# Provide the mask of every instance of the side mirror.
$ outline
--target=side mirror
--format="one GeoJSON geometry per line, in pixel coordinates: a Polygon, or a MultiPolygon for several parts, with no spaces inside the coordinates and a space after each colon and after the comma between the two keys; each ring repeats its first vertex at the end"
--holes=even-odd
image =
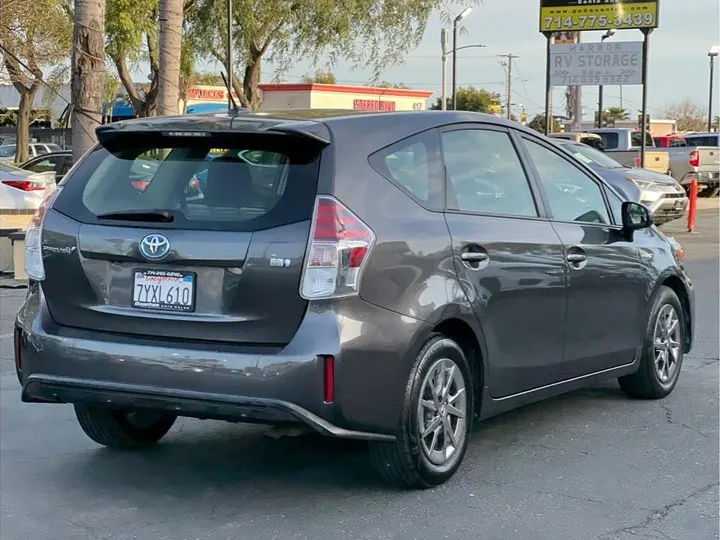
{"type": "Polygon", "coordinates": [[[641,204],[636,202],[627,201],[622,203],[622,222],[624,230],[628,232],[648,228],[653,225],[654,222],[652,213],[648,208],[641,204]]]}

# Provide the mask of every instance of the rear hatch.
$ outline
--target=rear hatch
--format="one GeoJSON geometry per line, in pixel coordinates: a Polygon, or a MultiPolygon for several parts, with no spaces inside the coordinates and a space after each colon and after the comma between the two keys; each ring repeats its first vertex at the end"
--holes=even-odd
{"type": "Polygon", "coordinates": [[[306,303],[298,293],[314,204],[322,142],[307,137],[264,133],[208,133],[145,131],[136,133],[125,132],[101,143],[70,176],[44,222],[43,249],[46,278],[42,285],[52,317],[62,325],[142,336],[282,346],[292,339],[306,310],[306,303]],[[69,241],[75,242],[76,249],[65,249],[69,241]]]}

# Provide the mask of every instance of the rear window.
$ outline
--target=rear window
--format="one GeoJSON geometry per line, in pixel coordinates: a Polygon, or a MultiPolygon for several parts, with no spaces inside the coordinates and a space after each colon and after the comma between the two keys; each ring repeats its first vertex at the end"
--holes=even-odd
{"type": "Polygon", "coordinates": [[[196,140],[153,137],[152,145],[124,137],[122,142],[114,140],[109,148],[98,146],[73,174],[56,204],[55,209],[83,222],[138,226],[137,219],[108,219],[114,214],[163,211],[172,216],[172,222],[153,223],[153,227],[220,230],[252,231],[310,219],[317,186],[319,148],[308,141],[274,137],[259,137],[240,145],[237,137],[215,137],[196,140]]]}
{"type": "Polygon", "coordinates": [[[612,150],[618,148],[619,142],[619,136],[617,133],[607,132],[601,132],[597,134],[601,137],[604,148],[608,150],[612,150]]]}
{"type": "MultiPolygon", "coordinates": [[[[642,131],[636,131],[631,133],[631,143],[632,147],[638,147],[642,146],[642,131]]],[[[654,147],[654,141],[652,137],[649,133],[646,133],[645,144],[646,147],[654,147]]]]}
{"type": "Polygon", "coordinates": [[[686,136],[687,146],[718,146],[720,141],[720,137],[717,135],[705,135],[701,136],[686,136]]]}

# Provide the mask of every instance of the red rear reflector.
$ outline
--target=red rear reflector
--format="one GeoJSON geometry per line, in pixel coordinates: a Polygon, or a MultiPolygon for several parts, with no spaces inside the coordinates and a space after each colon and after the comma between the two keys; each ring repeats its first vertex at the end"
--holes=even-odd
{"type": "Polygon", "coordinates": [[[698,151],[694,150],[690,152],[689,162],[690,166],[695,167],[699,167],[700,165],[700,155],[698,151]]]}
{"type": "Polygon", "coordinates": [[[330,403],[334,402],[334,356],[323,356],[324,366],[324,400],[326,403],[330,403]]]}
{"type": "Polygon", "coordinates": [[[14,333],[15,359],[15,363],[17,371],[22,371],[22,358],[23,346],[22,329],[16,328],[14,333]]]}
{"type": "Polygon", "coordinates": [[[37,184],[27,180],[2,180],[2,184],[24,191],[40,191],[45,189],[45,186],[37,184]]]}

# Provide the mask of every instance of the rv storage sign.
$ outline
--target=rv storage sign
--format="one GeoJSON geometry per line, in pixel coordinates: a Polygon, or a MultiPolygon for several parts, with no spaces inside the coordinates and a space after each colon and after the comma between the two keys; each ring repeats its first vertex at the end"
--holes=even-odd
{"type": "Polygon", "coordinates": [[[633,85],[642,84],[642,42],[618,42],[601,43],[594,43],[562,44],[551,45],[550,60],[551,86],[614,85],[633,85]]]}

